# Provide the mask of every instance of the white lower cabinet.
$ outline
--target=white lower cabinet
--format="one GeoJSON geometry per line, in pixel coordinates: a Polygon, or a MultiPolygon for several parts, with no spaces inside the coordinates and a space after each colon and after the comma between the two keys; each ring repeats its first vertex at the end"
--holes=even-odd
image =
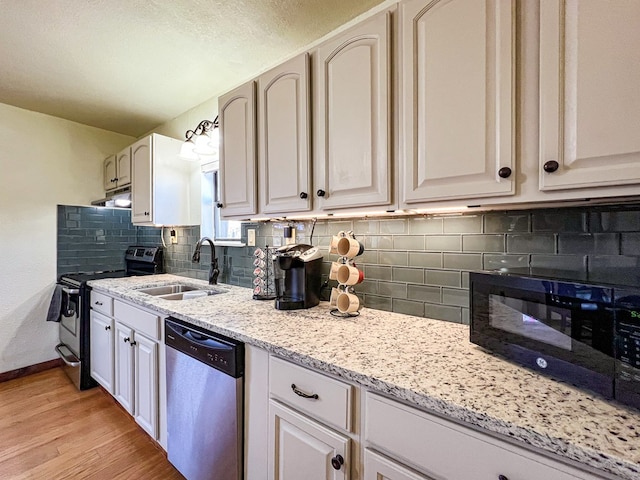
{"type": "Polygon", "coordinates": [[[134,370],[135,366],[134,361],[134,348],[133,337],[134,333],[131,328],[116,321],[115,324],[115,348],[114,357],[115,373],[114,396],[130,415],[134,413],[134,370]]]}
{"type": "Polygon", "coordinates": [[[159,349],[158,342],[152,340],[116,320],[115,325],[115,381],[114,396],[118,401],[129,413],[133,415],[137,423],[155,439],[158,439],[158,369],[159,349]]]}
{"type": "Polygon", "coordinates": [[[350,438],[332,430],[280,404],[276,401],[270,400],[270,430],[269,457],[270,461],[269,474],[269,479],[274,480],[344,480],[349,479],[350,451],[350,438]]]}
{"type": "Polygon", "coordinates": [[[113,345],[114,341],[113,324],[113,319],[91,309],[90,318],[90,372],[92,377],[106,390],[113,395],[114,367],[114,358],[113,345]]]}
{"type": "Polygon", "coordinates": [[[135,366],[134,387],[134,416],[138,424],[155,438],[157,438],[158,424],[158,343],[151,340],[140,334],[135,334],[135,355],[134,362],[135,366]]]}
{"type": "Polygon", "coordinates": [[[367,448],[379,451],[398,462],[407,466],[396,466],[396,476],[376,476],[375,469],[380,469],[385,462],[379,459],[368,462],[373,471],[368,471],[365,464],[365,479],[434,479],[451,480],[466,479],[489,480],[503,479],[516,480],[594,480],[602,478],[584,471],[455,423],[375,394],[367,393],[365,402],[364,441],[367,448]],[[427,476],[408,476],[409,468],[427,476]]]}
{"type": "Polygon", "coordinates": [[[166,449],[166,442],[165,367],[164,344],[162,340],[163,324],[162,320],[157,314],[134,306],[97,292],[92,292],[92,308],[90,317],[91,371],[92,377],[109,392],[150,436],[166,449]]]}
{"type": "Polygon", "coordinates": [[[416,473],[398,463],[387,458],[369,449],[365,449],[364,456],[364,475],[363,480],[433,480],[433,479],[416,473]]]}
{"type": "Polygon", "coordinates": [[[357,467],[353,465],[351,452],[357,437],[353,430],[354,387],[341,381],[272,356],[269,360],[269,480],[350,480],[352,473],[357,479],[357,467]]]}

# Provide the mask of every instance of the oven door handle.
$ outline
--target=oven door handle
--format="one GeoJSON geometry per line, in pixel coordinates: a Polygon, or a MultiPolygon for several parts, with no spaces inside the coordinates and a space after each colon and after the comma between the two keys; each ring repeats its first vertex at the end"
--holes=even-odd
{"type": "Polygon", "coordinates": [[[81,362],[69,349],[65,344],[61,343],[56,346],[55,349],[58,354],[65,364],[71,367],[76,367],[80,366],[81,362]],[[66,352],[63,352],[62,349],[66,349],[66,352]]]}
{"type": "Polygon", "coordinates": [[[69,295],[78,295],[80,291],[78,290],[80,289],[73,289],[65,287],[62,287],[63,292],[64,292],[69,295]]]}

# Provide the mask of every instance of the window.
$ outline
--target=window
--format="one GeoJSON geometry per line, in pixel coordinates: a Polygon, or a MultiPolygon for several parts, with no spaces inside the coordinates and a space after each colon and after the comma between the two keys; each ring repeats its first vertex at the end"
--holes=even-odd
{"type": "Polygon", "coordinates": [[[202,207],[201,236],[208,236],[217,241],[222,241],[241,242],[241,222],[237,221],[228,221],[220,219],[220,213],[216,205],[220,200],[219,187],[219,179],[218,162],[216,161],[202,165],[202,207]]]}

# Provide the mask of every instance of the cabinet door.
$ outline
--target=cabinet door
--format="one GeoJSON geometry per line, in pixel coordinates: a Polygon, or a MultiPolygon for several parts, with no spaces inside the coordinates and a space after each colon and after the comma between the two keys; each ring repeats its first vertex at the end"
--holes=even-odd
{"type": "Polygon", "coordinates": [[[269,480],[345,480],[349,478],[350,462],[350,439],[271,400],[270,405],[269,471],[269,480]],[[344,463],[336,470],[332,465],[332,460],[338,456],[342,457],[344,463]]]}
{"type": "Polygon", "coordinates": [[[391,204],[391,154],[390,127],[392,123],[390,105],[390,83],[391,61],[390,36],[390,12],[384,12],[373,17],[349,31],[339,35],[317,49],[314,66],[315,98],[314,186],[320,208],[325,209],[387,205],[391,204]]]}
{"type": "Polygon", "coordinates": [[[134,416],[137,423],[155,439],[158,439],[158,407],[159,403],[158,392],[158,344],[155,342],[136,332],[135,337],[135,411],[134,416]]]}
{"type": "Polygon", "coordinates": [[[364,473],[363,480],[434,480],[429,477],[423,476],[413,472],[400,464],[390,460],[368,449],[365,449],[364,458],[364,473]]]}
{"type": "Polygon", "coordinates": [[[113,326],[113,320],[91,309],[90,318],[90,368],[91,376],[111,394],[113,394],[114,364],[113,337],[114,339],[113,326]]]}
{"type": "Polygon", "coordinates": [[[103,184],[105,191],[108,191],[117,188],[117,174],[116,159],[116,155],[111,155],[104,160],[103,167],[103,184]]]}
{"type": "Polygon", "coordinates": [[[131,151],[130,147],[128,147],[125,149],[116,156],[117,185],[117,187],[122,187],[131,183],[131,151]]]}
{"type": "Polygon", "coordinates": [[[540,189],[550,190],[640,183],[640,177],[640,51],[640,29],[637,22],[640,17],[640,2],[634,1],[603,2],[595,0],[566,1],[551,0],[540,3],[540,189]]]}
{"type": "Polygon", "coordinates": [[[152,204],[153,188],[152,177],[153,177],[151,136],[148,136],[131,145],[132,196],[132,223],[148,223],[152,221],[153,217],[152,204]]]}
{"type": "Polygon", "coordinates": [[[130,414],[134,414],[134,350],[132,346],[134,333],[131,328],[116,321],[115,324],[115,337],[114,360],[115,373],[114,384],[114,396],[130,414]]]}
{"type": "Polygon", "coordinates": [[[310,210],[311,203],[309,105],[309,55],[305,53],[290,60],[259,77],[258,82],[259,142],[259,193],[261,200],[260,213],[284,213],[310,210]]]}
{"type": "Polygon", "coordinates": [[[220,142],[220,158],[221,216],[253,215],[257,213],[257,189],[256,134],[255,83],[251,81],[219,98],[220,142]]]}
{"type": "Polygon", "coordinates": [[[401,164],[402,202],[410,205],[424,201],[507,195],[515,193],[514,131],[514,58],[515,43],[514,26],[514,6],[511,0],[411,0],[401,5],[402,43],[402,81],[401,104],[402,160],[401,164]]]}

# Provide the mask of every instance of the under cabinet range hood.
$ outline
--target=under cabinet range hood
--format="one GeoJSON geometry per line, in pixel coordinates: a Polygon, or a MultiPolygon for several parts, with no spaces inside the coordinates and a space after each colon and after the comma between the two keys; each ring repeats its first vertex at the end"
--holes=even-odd
{"type": "Polygon", "coordinates": [[[132,187],[128,186],[108,192],[107,191],[105,197],[101,199],[97,200],[91,202],[92,205],[99,206],[113,207],[126,208],[131,208],[131,188],[132,187]]]}

